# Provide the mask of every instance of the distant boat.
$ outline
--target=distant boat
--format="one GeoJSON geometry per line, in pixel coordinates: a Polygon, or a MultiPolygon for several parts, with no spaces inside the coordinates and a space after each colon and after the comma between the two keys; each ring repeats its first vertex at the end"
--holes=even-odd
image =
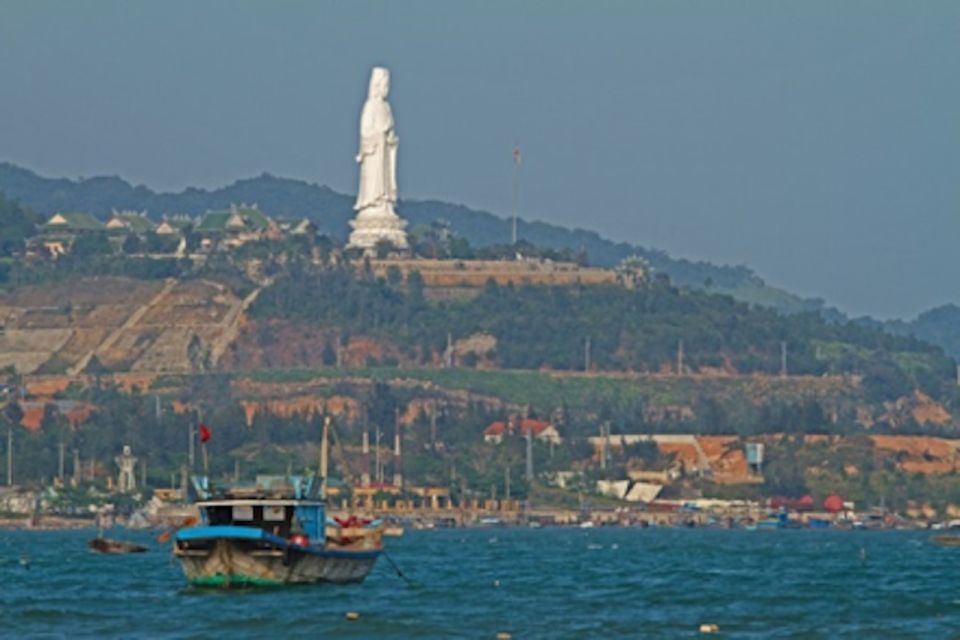
{"type": "Polygon", "coordinates": [[[771,530],[784,528],[782,521],[778,518],[765,518],[756,522],[753,528],[755,530],[771,530]]]}
{"type": "Polygon", "coordinates": [[[88,541],[88,548],[93,552],[104,554],[120,554],[139,553],[147,551],[147,547],[143,545],[125,541],[119,541],[101,537],[97,537],[88,541]]]}
{"type": "Polygon", "coordinates": [[[956,535],[938,535],[930,537],[930,540],[935,544],[942,546],[955,547],[960,546],[960,536],[956,535]]]}

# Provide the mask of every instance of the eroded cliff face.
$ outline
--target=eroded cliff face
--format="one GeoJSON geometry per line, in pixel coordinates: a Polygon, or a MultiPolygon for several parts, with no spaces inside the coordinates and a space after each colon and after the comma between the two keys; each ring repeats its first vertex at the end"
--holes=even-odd
{"type": "Polygon", "coordinates": [[[952,421],[952,416],[943,404],[937,402],[921,391],[917,390],[911,395],[902,397],[894,402],[885,403],[886,412],[880,418],[895,427],[900,426],[912,421],[921,426],[929,425],[943,427],[949,425],[952,421]]]}
{"type": "Polygon", "coordinates": [[[264,368],[292,368],[334,366],[357,368],[377,364],[411,364],[418,361],[394,346],[367,336],[344,336],[339,329],[304,322],[277,320],[258,321],[244,320],[235,341],[227,348],[219,364],[220,368],[227,371],[240,371],[264,368]]]}
{"type": "Polygon", "coordinates": [[[204,280],[139,281],[122,278],[90,278],[39,286],[23,287],[0,296],[0,322],[5,330],[0,340],[0,367],[12,365],[22,374],[80,374],[98,369],[112,371],[190,373],[214,368],[242,315],[243,301],[221,284],[204,280]]]}

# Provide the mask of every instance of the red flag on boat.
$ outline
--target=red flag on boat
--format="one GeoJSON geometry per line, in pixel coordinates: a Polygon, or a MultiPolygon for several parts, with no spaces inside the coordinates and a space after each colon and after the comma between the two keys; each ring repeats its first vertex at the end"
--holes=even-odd
{"type": "Polygon", "coordinates": [[[201,443],[207,443],[210,439],[212,434],[211,430],[204,424],[202,422],[199,426],[199,436],[201,443]]]}

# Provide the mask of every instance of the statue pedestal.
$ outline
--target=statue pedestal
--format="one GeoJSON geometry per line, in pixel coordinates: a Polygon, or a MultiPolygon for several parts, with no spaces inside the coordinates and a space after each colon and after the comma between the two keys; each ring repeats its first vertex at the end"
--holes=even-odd
{"type": "Polygon", "coordinates": [[[362,209],[350,223],[353,230],[350,235],[347,248],[355,248],[373,252],[380,241],[387,241],[397,249],[404,250],[409,249],[405,229],[407,223],[397,215],[389,204],[382,204],[377,206],[362,209]]]}

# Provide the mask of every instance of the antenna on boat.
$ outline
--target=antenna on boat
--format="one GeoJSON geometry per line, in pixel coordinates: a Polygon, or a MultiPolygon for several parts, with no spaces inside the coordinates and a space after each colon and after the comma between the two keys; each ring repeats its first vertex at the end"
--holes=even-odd
{"type": "Polygon", "coordinates": [[[320,452],[320,478],[321,482],[320,491],[322,498],[326,499],[328,472],[328,436],[331,420],[330,416],[325,416],[323,425],[320,452]]]}

